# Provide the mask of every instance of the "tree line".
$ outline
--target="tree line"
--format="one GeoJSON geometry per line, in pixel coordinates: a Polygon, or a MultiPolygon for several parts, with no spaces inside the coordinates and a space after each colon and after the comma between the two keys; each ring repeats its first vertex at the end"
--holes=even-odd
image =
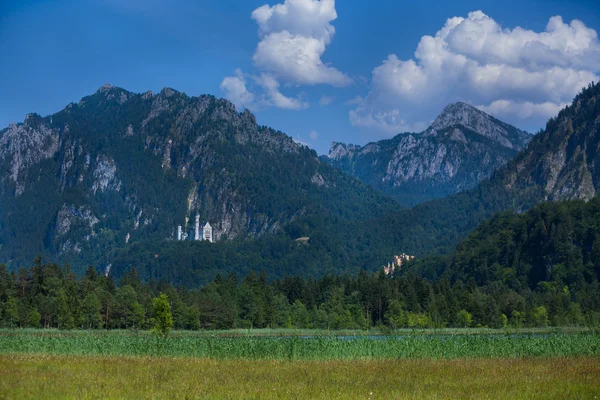
{"type": "Polygon", "coordinates": [[[100,274],[91,266],[80,279],[70,269],[68,265],[62,266],[37,258],[31,268],[9,273],[4,266],[0,266],[0,323],[1,327],[80,329],[148,329],[152,327],[156,298],[167,298],[171,309],[174,329],[290,328],[343,329],[366,329],[378,326],[392,328],[492,327],[597,326],[600,319],[600,308],[596,299],[600,299],[600,288],[597,281],[583,286],[576,290],[548,285],[536,290],[528,289],[514,290],[505,285],[477,285],[475,279],[451,281],[445,277],[437,281],[428,280],[406,269],[388,276],[382,270],[371,274],[364,271],[354,275],[326,276],[317,279],[294,276],[269,282],[265,273],[250,273],[242,279],[233,274],[223,277],[219,275],[209,285],[191,289],[176,287],[164,281],[142,281],[134,268],[124,275],[118,284],[113,277],[100,274]]]}

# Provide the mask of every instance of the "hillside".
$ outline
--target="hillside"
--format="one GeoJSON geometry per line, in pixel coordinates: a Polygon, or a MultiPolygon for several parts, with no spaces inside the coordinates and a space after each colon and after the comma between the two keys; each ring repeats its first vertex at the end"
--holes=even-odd
{"type": "Polygon", "coordinates": [[[589,200],[597,195],[600,185],[600,155],[598,151],[600,139],[600,88],[598,84],[591,84],[577,95],[571,104],[548,122],[545,130],[535,136],[524,151],[506,165],[500,168],[488,179],[483,181],[475,188],[455,195],[421,204],[410,210],[396,212],[377,222],[383,231],[394,232],[394,237],[389,239],[390,245],[401,251],[417,255],[424,255],[432,251],[447,252],[480,223],[497,212],[508,210],[522,212],[545,200],[567,200],[574,199],[589,200]]]}
{"type": "Polygon", "coordinates": [[[426,131],[419,133],[402,133],[390,139],[371,143],[364,146],[350,145],[334,142],[328,155],[322,159],[378,190],[395,198],[403,205],[411,206],[429,200],[443,197],[472,188],[485,178],[489,178],[494,170],[505,164],[523,150],[531,138],[529,134],[500,121],[477,109],[464,103],[455,103],[447,106],[426,131]]]}
{"type": "Polygon", "coordinates": [[[254,116],[247,111],[239,114],[230,102],[210,96],[190,97],[166,87],[159,93],[136,94],[106,84],[95,93],[55,114],[45,117],[30,113],[23,123],[12,125],[0,132],[0,163],[6,172],[0,178],[0,260],[14,269],[26,265],[39,254],[59,260],[69,260],[78,272],[91,261],[98,266],[109,264],[108,257],[114,249],[142,240],[161,241],[174,239],[177,224],[187,232],[196,214],[213,225],[215,240],[249,239],[275,233],[299,218],[317,215],[321,218],[370,219],[395,209],[396,204],[319,160],[315,152],[296,143],[283,133],[257,124],[254,116]]]}
{"type": "MultiPolygon", "coordinates": [[[[124,158],[133,154],[155,160],[146,164],[138,163],[136,171],[119,178],[121,186],[108,179],[96,181],[88,174],[84,186],[61,190],[59,155],[45,161],[52,169],[37,169],[38,176],[29,171],[30,182],[41,179],[40,171],[49,171],[50,186],[25,184],[22,194],[3,195],[3,203],[21,211],[4,216],[13,232],[20,232],[20,241],[4,242],[3,252],[19,250],[28,255],[34,252],[28,248],[36,237],[53,239],[56,226],[87,231],[92,224],[94,234],[74,236],[91,251],[81,250],[81,259],[100,267],[112,263],[112,272],[117,278],[135,265],[143,279],[163,279],[190,287],[209,282],[219,273],[235,272],[242,275],[263,269],[271,278],[288,275],[321,276],[328,273],[356,272],[361,268],[373,270],[390,261],[394,254],[406,253],[420,257],[430,254],[447,254],[479,224],[499,211],[524,211],[545,200],[591,199],[595,197],[600,176],[597,147],[600,136],[599,85],[590,85],[575,98],[572,104],[548,122],[546,129],[537,135],[517,157],[471,190],[421,204],[409,210],[397,210],[398,206],[320,161],[313,151],[299,146],[285,135],[258,126],[256,140],[268,132],[278,138],[272,145],[290,146],[291,151],[270,153],[249,141],[241,145],[234,136],[226,142],[236,144],[228,147],[221,138],[206,148],[220,171],[228,171],[228,175],[212,173],[213,168],[203,170],[200,163],[181,162],[194,152],[185,153],[190,147],[171,145],[170,161],[165,167],[164,158],[147,149],[146,143],[156,143],[163,136],[137,138],[138,147],[128,147],[124,158]],[[245,235],[232,234],[230,239],[211,244],[200,242],[175,242],[171,240],[175,223],[196,211],[189,207],[189,193],[200,193],[212,200],[221,193],[227,198],[236,199],[231,193],[246,193],[239,199],[253,199],[245,209],[254,221],[273,221],[273,229],[258,230],[251,224],[230,226],[245,227],[245,235]],[[154,201],[166,198],[178,207],[179,213],[166,214],[166,224],[161,218],[135,231],[135,214],[130,211],[116,212],[111,220],[106,211],[87,213],[87,207],[111,207],[116,210],[127,201],[127,185],[147,183],[136,179],[138,173],[150,174],[147,164],[161,173],[160,190],[139,190],[154,201]],[[65,203],[74,204],[79,223],[56,224],[53,219],[59,216],[65,203]],[[28,218],[33,210],[42,224],[35,225],[32,220],[18,226],[15,217],[28,218]],[[217,190],[224,176],[228,176],[237,191],[217,190]],[[37,208],[50,203],[54,208],[49,219],[37,208]],[[27,235],[27,226],[36,226],[35,235],[27,235]],[[221,156],[235,150],[245,156],[221,156]],[[239,167],[234,169],[230,160],[237,160],[239,167]],[[50,198],[47,204],[33,199],[50,198]],[[113,195],[104,197],[100,187],[113,195]],[[128,244],[125,239],[128,232],[133,232],[128,244]],[[317,171],[325,183],[314,176],[317,171]],[[83,224],[87,217],[94,223],[83,224]],[[197,182],[200,189],[191,190],[197,182]],[[301,236],[310,239],[297,242],[301,236]]],[[[226,216],[228,210],[207,201],[199,206],[226,216]]],[[[124,141],[109,154],[118,166],[124,141]]],[[[39,240],[49,248],[59,254],[62,249],[51,240],[39,240]]],[[[242,119],[251,117],[249,113],[237,114],[231,105],[232,114],[242,119]]],[[[217,138],[231,125],[222,122],[217,138]]],[[[4,190],[10,187],[12,177],[8,174],[4,190]]],[[[106,140],[96,146],[111,149],[106,140]]],[[[29,117],[26,126],[41,118],[29,117]]],[[[105,98],[106,94],[100,92],[91,98],[105,98]]],[[[67,232],[63,240],[74,238],[67,232]]],[[[18,186],[12,183],[12,190],[16,193],[18,186]]],[[[135,95],[141,103],[144,96],[135,95]]],[[[134,140],[136,134],[124,137],[134,140]]],[[[88,135],[97,140],[103,136],[88,135]]]]}
{"type": "Polygon", "coordinates": [[[565,285],[577,289],[584,283],[592,284],[600,279],[600,199],[595,198],[587,202],[577,200],[545,202],[521,214],[510,211],[498,214],[483,223],[458,245],[452,254],[444,258],[427,257],[412,264],[408,271],[416,272],[431,279],[446,277],[452,282],[459,280],[466,282],[472,279],[479,286],[496,285],[519,291],[540,289],[540,285],[547,287],[549,281],[553,288],[562,290],[565,285]]]}
{"type": "Polygon", "coordinates": [[[561,149],[588,147],[600,138],[599,125],[600,111],[597,100],[600,90],[597,85],[591,85],[577,96],[572,105],[548,122],[546,129],[535,137],[526,149],[504,167],[473,189],[444,198],[423,203],[411,209],[388,213],[383,217],[360,221],[308,218],[298,219],[278,236],[263,237],[259,241],[223,243],[210,247],[192,244],[185,248],[166,243],[140,243],[139,247],[124,248],[115,258],[115,274],[120,275],[134,265],[145,278],[164,279],[185,284],[210,281],[218,272],[232,271],[242,275],[252,270],[264,270],[269,276],[278,277],[293,274],[308,276],[318,276],[324,273],[356,272],[361,268],[371,271],[392,260],[394,254],[406,253],[420,257],[432,254],[451,254],[457,244],[481,223],[498,212],[509,210],[520,212],[548,199],[561,200],[582,198],[588,200],[594,197],[588,185],[587,173],[579,181],[570,171],[583,170],[595,177],[591,182],[597,182],[598,172],[592,166],[598,164],[578,163],[582,158],[572,158],[572,152],[561,153],[561,149]],[[546,183],[551,175],[531,161],[552,159],[552,154],[562,154],[565,160],[563,169],[549,169],[555,176],[571,176],[570,180],[560,179],[550,192],[546,183]],[[308,245],[300,245],[293,240],[300,236],[310,236],[308,245]]]}

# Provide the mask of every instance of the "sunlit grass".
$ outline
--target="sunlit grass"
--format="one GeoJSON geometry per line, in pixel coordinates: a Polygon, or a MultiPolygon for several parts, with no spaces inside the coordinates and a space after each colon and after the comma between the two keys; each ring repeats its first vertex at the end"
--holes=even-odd
{"type": "Polygon", "coordinates": [[[0,397],[5,398],[163,398],[300,398],[345,399],[446,398],[450,399],[487,398],[593,399],[600,396],[600,364],[597,357],[447,360],[419,359],[385,360],[323,361],[232,360],[190,358],[56,356],[40,355],[0,355],[0,397]]]}

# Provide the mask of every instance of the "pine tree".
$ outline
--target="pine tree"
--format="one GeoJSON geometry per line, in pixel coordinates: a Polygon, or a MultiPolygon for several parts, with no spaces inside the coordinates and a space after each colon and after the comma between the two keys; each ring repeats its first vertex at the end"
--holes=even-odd
{"type": "Polygon", "coordinates": [[[154,327],[152,331],[158,338],[166,339],[170,331],[173,326],[173,320],[171,312],[171,309],[167,295],[162,292],[158,297],[153,299],[153,315],[154,327]]]}

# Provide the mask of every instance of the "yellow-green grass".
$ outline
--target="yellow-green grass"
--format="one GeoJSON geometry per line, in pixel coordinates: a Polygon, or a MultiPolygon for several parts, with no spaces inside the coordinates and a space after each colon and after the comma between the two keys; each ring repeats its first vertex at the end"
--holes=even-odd
{"type": "Polygon", "coordinates": [[[30,354],[108,356],[153,356],[211,358],[216,359],[311,360],[406,359],[415,358],[442,358],[446,359],[473,358],[567,357],[572,356],[600,356],[600,333],[579,333],[517,334],[420,335],[340,337],[334,336],[298,337],[266,337],[254,336],[228,337],[196,335],[174,335],[165,340],[159,340],[147,332],[111,331],[50,331],[15,330],[0,332],[0,354],[30,354]]]}
{"type": "Polygon", "coordinates": [[[220,360],[196,358],[60,356],[38,355],[0,355],[0,398],[61,398],[83,399],[88,398],[234,398],[354,399],[435,398],[445,399],[489,398],[510,399],[522,398],[557,399],[600,399],[600,361],[593,357],[447,360],[419,359],[396,360],[311,361],[243,360],[220,360]]]}

